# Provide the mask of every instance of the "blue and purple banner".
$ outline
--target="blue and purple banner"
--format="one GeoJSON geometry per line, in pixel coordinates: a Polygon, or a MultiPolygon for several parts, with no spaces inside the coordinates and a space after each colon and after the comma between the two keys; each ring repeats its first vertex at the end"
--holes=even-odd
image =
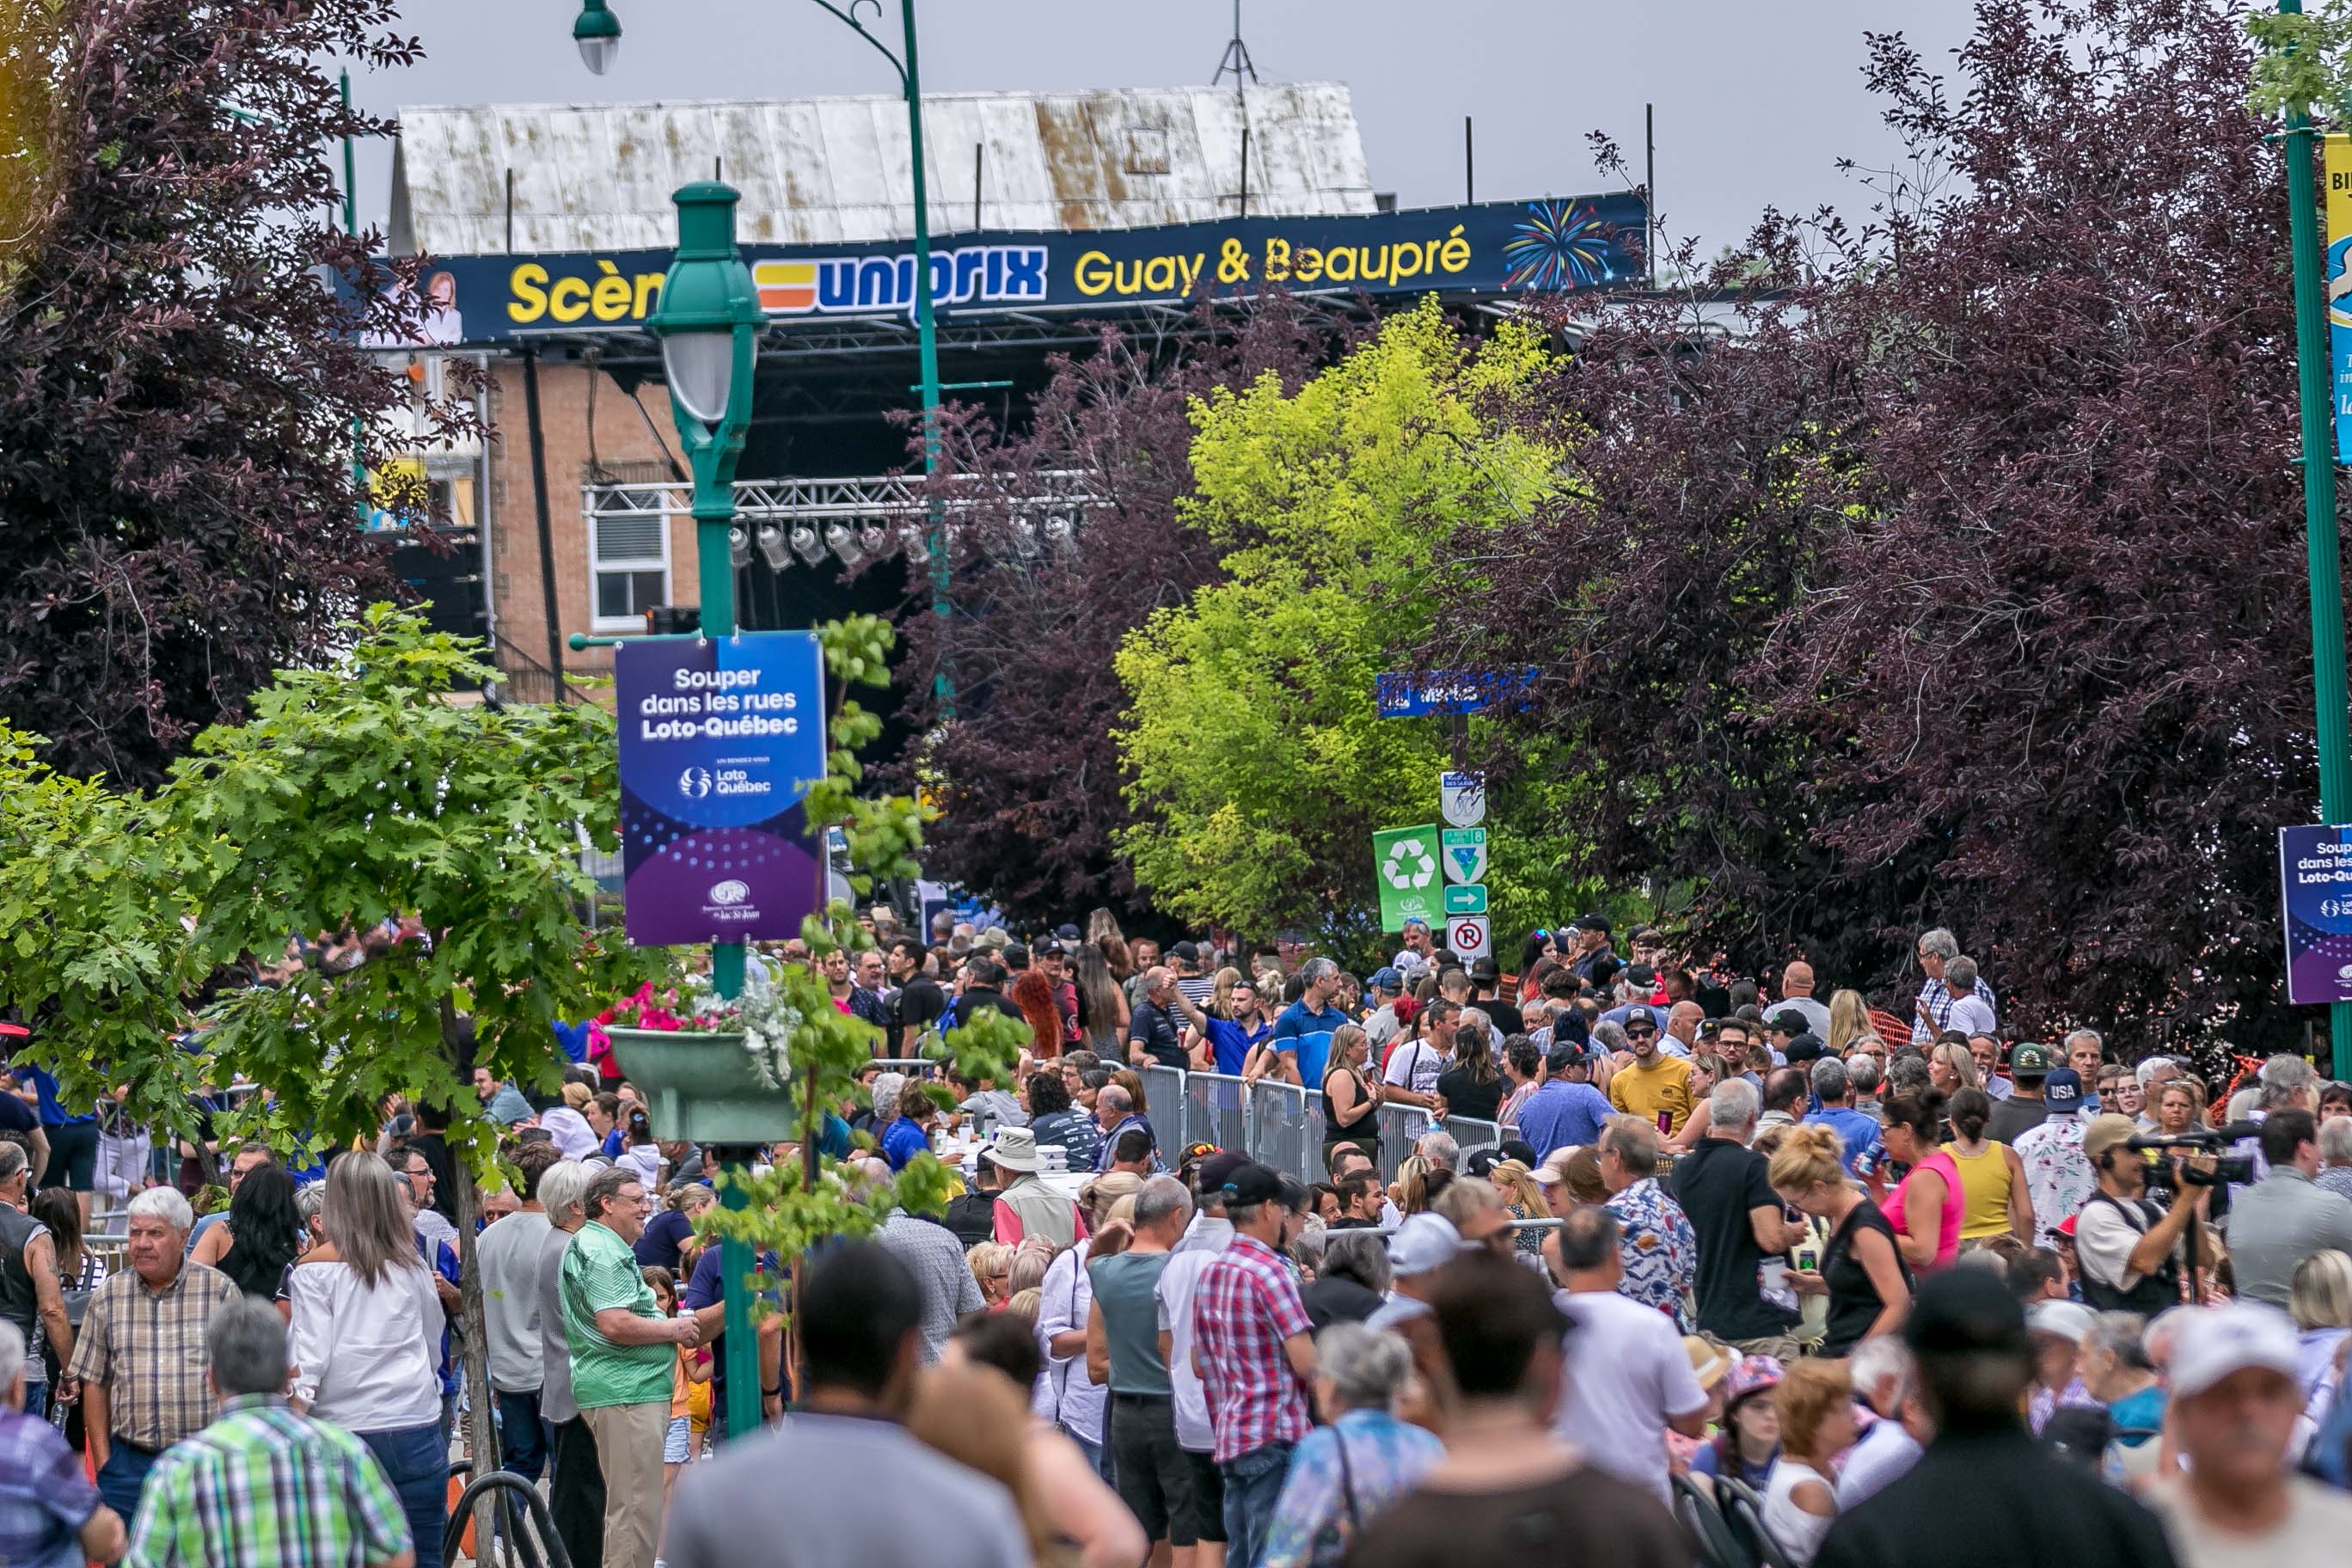
{"type": "Polygon", "coordinates": [[[626,931],[633,945],[673,945],[788,938],[799,934],[803,918],[822,906],[824,881],[815,843],[809,835],[801,802],[825,767],[823,658],[812,632],[761,632],[720,637],[629,641],[615,648],[626,931]]]}
{"type": "Polygon", "coordinates": [[[2352,827],[2312,826],[2279,829],[2280,863],[2287,963],[2288,1000],[2295,1005],[2352,1001],[2352,827]]]}

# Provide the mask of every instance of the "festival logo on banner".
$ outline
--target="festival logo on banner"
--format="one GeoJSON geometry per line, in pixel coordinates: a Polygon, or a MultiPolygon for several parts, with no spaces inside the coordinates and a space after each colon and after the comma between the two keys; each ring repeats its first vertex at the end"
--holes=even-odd
{"type": "Polygon", "coordinates": [[[671,945],[788,938],[822,905],[823,871],[801,805],[809,788],[825,771],[822,653],[814,632],[762,632],[714,639],[685,638],[625,642],[615,650],[626,931],[634,945],[671,945]]]}

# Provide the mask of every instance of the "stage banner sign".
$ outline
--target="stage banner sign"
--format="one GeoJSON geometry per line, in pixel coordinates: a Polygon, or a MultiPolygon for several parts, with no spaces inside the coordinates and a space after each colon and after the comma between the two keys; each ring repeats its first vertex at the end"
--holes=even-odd
{"type": "MultiPolygon", "coordinates": [[[[1116,230],[981,232],[934,238],[931,259],[934,308],[940,317],[1096,306],[1115,308],[1244,294],[1263,286],[1368,294],[1570,292],[1643,282],[1645,206],[1638,195],[1612,194],[1339,216],[1235,218],[1116,230]]],[[[663,249],[428,258],[419,284],[428,310],[415,344],[374,343],[385,348],[489,343],[532,332],[639,331],[656,307],[673,251],[663,249]]],[[[790,247],[746,241],[742,247],[766,314],[776,324],[846,315],[913,317],[914,249],[908,242],[790,247]]]]}
{"type": "Polygon", "coordinates": [[[803,917],[821,908],[824,880],[801,803],[825,768],[823,657],[815,633],[791,631],[625,641],[615,648],[626,932],[635,945],[675,945],[790,938],[800,934],[803,917]]]}

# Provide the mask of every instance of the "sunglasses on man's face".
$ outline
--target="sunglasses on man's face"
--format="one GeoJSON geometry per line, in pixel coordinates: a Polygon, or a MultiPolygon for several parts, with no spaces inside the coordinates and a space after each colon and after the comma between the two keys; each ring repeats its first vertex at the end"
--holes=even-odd
{"type": "Polygon", "coordinates": [[[1629,1028],[1626,1032],[1628,1039],[1643,1039],[1654,1037],[1656,1031],[1653,1028],[1645,1028],[1633,1029],[1629,1028]]]}

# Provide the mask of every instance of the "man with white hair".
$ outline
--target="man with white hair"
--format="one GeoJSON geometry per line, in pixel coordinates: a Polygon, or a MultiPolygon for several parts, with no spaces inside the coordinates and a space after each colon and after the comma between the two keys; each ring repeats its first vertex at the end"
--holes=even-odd
{"type": "Polygon", "coordinates": [[[1960,954],[1955,934],[1948,928],[1935,928],[1920,935],[1916,951],[1926,976],[1916,998],[1911,1042],[1924,1049],[1933,1046],[1939,1033],[1948,1026],[1951,994],[1944,980],[1945,965],[1960,954]]]}
{"type": "Polygon", "coordinates": [[[1916,1394],[1915,1363],[1900,1337],[1889,1334],[1864,1340],[1852,1352],[1849,1367],[1854,1396],[1880,1418],[1861,1434],[1839,1474],[1835,1489],[1836,1505],[1842,1512],[1883,1489],[1916,1466],[1932,1432],[1916,1394]]]}
{"type": "Polygon", "coordinates": [[[571,1561],[578,1564],[603,1562],[605,1489],[593,1436],[573,1396],[571,1343],[564,1325],[562,1298],[562,1264],[572,1239],[586,1222],[584,1200],[593,1172],[583,1163],[566,1160],[549,1167],[539,1179],[539,1200],[550,1227],[541,1241],[530,1287],[538,1293],[541,1353],[540,1414],[548,1430],[549,1476],[548,1501],[551,1521],[571,1561]]]}
{"type": "Polygon", "coordinates": [[[154,1187],[140,1194],[128,1206],[127,1268],[110,1275],[90,1298],[65,1377],[80,1387],[88,1438],[100,1495],[122,1517],[134,1518],[147,1475],[163,1451],[211,1424],[214,1400],[205,1380],[205,1336],[218,1308],[239,1298],[237,1287],[219,1270],[184,1257],[184,1240],[194,1219],[189,1204],[174,1187],[154,1187]]]}
{"type": "Polygon", "coordinates": [[[0,1321],[0,1563],[33,1564],[111,1563],[121,1553],[125,1529],[121,1516],[103,1502],[58,1428],[41,1416],[22,1409],[28,1352],[25,1338],[13,1323],[0,1321]]]}
{"type": "Polygon", "coordinates": [[[1974,959],[1962,954],[1945,964],[1943,983],[1950,996],[1947,1011],[1948,1027],[1971,1035],[1979,1033],[1994,1034],[1998,1027],[1997,1014],[1990,996],[1979,984],[1979,966],[1974,959]]]}
{"type": "Polygon", "coordinates": [[[2161,1131],[2158,1115],[2164,1084],[2179,1077],[2181,1069],[2177,1059],[2165,1056],[2155,1056],[2143,1059],[2134,1071],[2140,1088],[2143,1103],[2137,1123],[2143,1133],[2154,1133],[2161,1131]]]}
{"type": "Polygon", "coordinates": [[[1749,1147],[1760,1112],[1760,1098],[1754,1085],[1734,1076],[1716,1085],[1707,1102],[1708,1126],[1674,1171],[1674,1198],[1685,1213],[1696,1244],[1697,1331],[1714,1335],[1743,1353],[1769,1355],[1785,1361],[1799,1354],[1793,1297],[1782,1304],[1765,1297],[1758,1286],[1763,1270],[1783,1267],[1783,1256],[1804,1233],[1785,1221],[1786,1207],[1768,1182],[1768,1159],[1749,1147]]]}
{"type": "Polygon", "coordinates": [[[1459,1142],[1452,1136],[1443,1131],[1433,1130],[1421,1135],[1414,1144],[1414,1153],[1427,1162],[1433,1168],[1441,1168],[1450,1172],[1458,1172],[1460,1157],[1459,1142]]]}

